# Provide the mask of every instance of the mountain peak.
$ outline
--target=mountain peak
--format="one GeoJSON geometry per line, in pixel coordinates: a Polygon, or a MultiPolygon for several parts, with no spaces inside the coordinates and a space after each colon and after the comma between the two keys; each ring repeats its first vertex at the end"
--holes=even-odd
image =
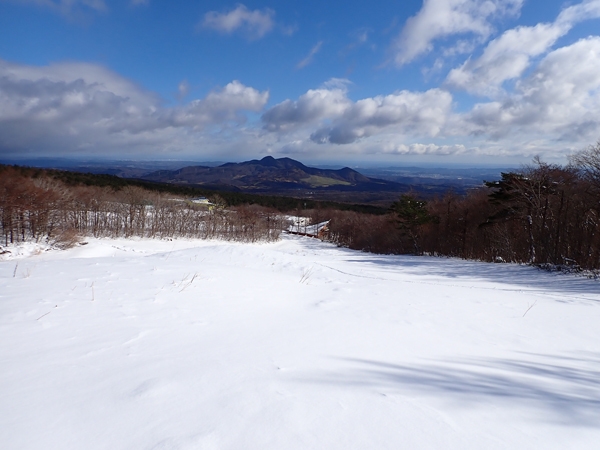
{"type": "Polygon", "coordinates": [[[260,164],[266,166],[273,166],[277,165],[277,161],[274,157],[269,155],[270,156],[266,156],[259,161],[260,164]]]}
{"type": "Polygon", "coordinates": [[[266,156],[260,160],[254,160],[246,162],[240,164],[251,165],[258,165],[266,167],[270,167],[280,169],[291,169],[296,168],[305,169],[306,167],[300,162],[287,157],[277,159],[269,155],[270,156],[266,156]]]}

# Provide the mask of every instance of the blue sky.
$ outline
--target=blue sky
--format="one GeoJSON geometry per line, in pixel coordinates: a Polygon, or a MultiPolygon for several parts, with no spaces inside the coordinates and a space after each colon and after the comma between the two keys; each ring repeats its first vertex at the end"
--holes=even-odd
{"type": "Polygon", "coordinates": [[[551,162],[565,162],[568,155],[598,141],[600,135],[600,0],[566,3],[549,0],[452,0],[345,2],[331,0],[227,2],[220,1],[0,0],[0,158],[49,157],[239,161],[268,155],[291,157],[305,162],[370,163],[503,164],[528,163],[536,154],[551,162]]]}

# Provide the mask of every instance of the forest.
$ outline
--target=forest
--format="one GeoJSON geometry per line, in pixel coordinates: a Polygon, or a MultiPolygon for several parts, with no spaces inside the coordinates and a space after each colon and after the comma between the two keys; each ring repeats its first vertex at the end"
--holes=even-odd
{"type": "Polygon", "coordinates": [[[452,192],[427,200],[410,193],[403,195],[386,210],[366,205],[351,205],[280,197],[209,191],[121,179],[116,177],[0,165],[0,231],[4,245],[25,240],[46,240],[60,246],[73,245],[84,236],[106,237],[131,236],[159,238],[186,237],[227,239],[251,242],[276,240],[289,224],[285,214],[310,217],[314,223],[330,220],[327,240],[344,247],[376,253],[447,256],[493,262],[517,262],[564,270],[600,269],[600,142],[571,156],[567,165],[548,164],[537,158],[517,172],[503,173],[500,180],[490,181],[462,196],[452,192]],[[190,203],[186,198],[206,195],[218,207],[210,208],[190,203]]]}
{"type": "Polygon", "coordinates": [[[50,172],[39,169],[5,166],[0,168],[0,227],[4,245],[29,240],[45,240],[59,247],[71,247],[87,236],[102,237],[130,237],[169,238],[178,237],[210,239],[214,238],[250,242],[276,240],[286,226],[284,217],[275,210],[256,205],[243,205],[225,208],[225,201],[217,194],[211,195],[215,207],[190,202],[186,197],[125,184],[119,186],[102,184],[103,177],[99,175],[97,185],[90,183],[65,182],[64,178],[72,175],[63,173],[56,177],[50,172]]]}
{"type": "MultiPolygon", "coordinates": [[[[512,262],[533,264],[550,269],[572,271],[600,268],[600,142],[571,156],[567,166],[546,163],[537,158],[529,165],[516,172],[503,173],[501,179],[487,182],[481,188],[472,190],[462,197],[449,192],[428,202],[413,195],[404,195],[392,205],[387,216],[367,216],[356,213],[336,211],[331,214],[330,239],[342,246],[378,253],[423,254],[455,257],[493,262],[512,262]]],[[[320,220],[322,213],[317,210],[315,220],[320,220]]]]}

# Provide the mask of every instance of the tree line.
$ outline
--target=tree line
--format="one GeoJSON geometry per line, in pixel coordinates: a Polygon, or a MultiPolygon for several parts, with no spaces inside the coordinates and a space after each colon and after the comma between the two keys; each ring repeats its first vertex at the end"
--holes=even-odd
{"type": "Polygon", "coordinates": [[[329,214],[331,219],[329,239],[341,246],[378,253],[439,255],[495,262],[516,262],[567,268],[600,269],[600,143],[571,156],[568,165],[547,164],[536,157],[532,164],[518,171],[502,174],[500,180],[487,182],[480,188],[461,196],[449,192],[428,202],[410,194],[401,196],[384,216],[365,215],[354,212],[331,211],[325,214],[321,211],[311,212],[316,222],[329,214]]]}
{"type": "Polygon", "coordinates": [[[285,218],[275,210],[256,205],[243,205],[226,209],[218,206],[224,203],[223,198],[213,194],[213,199],[218,205],[214,208],[192,203],[172,194],[148,190],[136,186],[126,185],[116,189],[112,186],[72,185],[48,175],[46,171],[33,169],[26,170],[3,165],[0,169],[0,231],[5,245],[30,240],[38,241],[45,240],[64,246],[72,245],[80,236],[109,237],[139,237],[162,238],[180,237],[193,238],[215,238],[248,242],[276,240],[286,225],[285,218]]]}

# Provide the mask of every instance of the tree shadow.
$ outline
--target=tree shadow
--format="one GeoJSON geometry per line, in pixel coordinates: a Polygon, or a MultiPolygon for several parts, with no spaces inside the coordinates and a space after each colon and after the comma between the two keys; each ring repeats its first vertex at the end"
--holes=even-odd
{"type": "MultiPolygon", "coordinates": [[[[376,277],[393,280],[393,274],[412,275],[414,281],[423,280],[430,277],[440,277],[449,280],[439,284],[456,284],[468,287],[472,286],[473,282],[481,280],[496,283],[511,290],[520,289],[541,293],[557,293],[577,295],[586,294],[593,295],[584,299],[595,302],[600,302],[600,283],[596,280],[568,274],[546,272],[531,266],[515,264],[498,264],[464,260],[453,258],[411,256],[371,255],[359,257],[355,254],[342,261],[359,265],[358,270],[367,271],[372,270],[377,272],[376,277]]],[[[570,301],[567,296],[564,301],[570,301]]],[[[476,286],[484,289],[486,287],[476,286]]]]}
{"type": "Polygon", "coordinates": [[[303,381],[362,389],[379,389],[389,392],[442,396],[445,400],[456,401],[462,407],[483,407],[492,403],[496,404],[503,403],[510,407],[533,409],[541,420],[543,415],[550,421],[564,425],[591,427],[600,427],[600,358],[594,354],[584,354],[579,357],[566,357],[524,353],[523,355],[537,361],[514,359],[475,358],[451,360],[415,365],[406,365],[365,359],[339,358],[334,359],[350,366],[342,372],[328,372],[319,377],[303,381]]]}

